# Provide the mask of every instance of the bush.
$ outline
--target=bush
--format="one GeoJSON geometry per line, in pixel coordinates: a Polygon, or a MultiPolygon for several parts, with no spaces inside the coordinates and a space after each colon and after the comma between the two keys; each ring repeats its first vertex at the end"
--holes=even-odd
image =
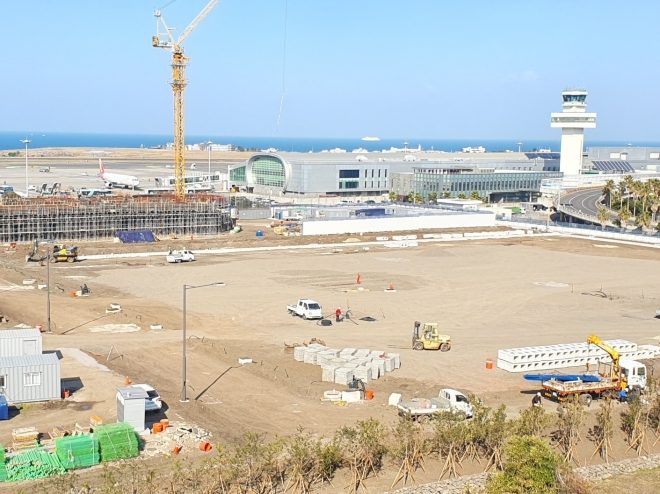
{"type": "Polygon", "coordinates": [[[487,487],[487,493],[492,494],[585,494],[590,491],[585,482],[574,474],[567,463],[544,441],[539,438],[526,436],[513,438],[506,447],[505,454],[504,468],[502,472],[490,478],[487,487]]]}
{"type": "Polygon", "coordinates": [[[361,487],[366,490],[365,480],[372,474],[376,474],[381,469],[383,458],[386,452],[385,440],[386,435],[384,426],[378,421],[374,419],[360,421],[353,427],[343,427],[336,433],[336,441],[340,445],[344,464],[351,472],[352,480],[348,487],[349,492],[357,492],[361,487]]]}

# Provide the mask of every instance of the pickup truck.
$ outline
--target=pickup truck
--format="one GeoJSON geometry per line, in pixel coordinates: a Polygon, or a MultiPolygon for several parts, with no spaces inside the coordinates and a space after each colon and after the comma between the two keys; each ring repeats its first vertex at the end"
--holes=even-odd
{"type": "Polygon", "coordinates": [[[440,390],[437,398],[425,399],[416,399],[410,402],[401,402],[397,405],[400,415],[410,417],[414,420],[421,422],[432,415],[437,412],[450,411],[456,414],[459,414],[465,418],[472,418],[473,414],[473,408],[468,399],[464,394],[456,390],[447,388],[444,388],[440,390]]]}
{"type": "Polygon", "coordinates": [[[309,319],[323,319],[322,311],[322,307],[316,301],[309,299],[299,299],[296,305],[287,305],[287,310],[291,315],[295,316],[299,316],[306,320],[309,319]]]}
{"type": "Polygon", "coordinates": [[[190,262],[195,260],[195,256],[191,251],[187,250],[183,250],[181,251],[173,251],[169,254],[166,257],[167,262],[171,263],[190,262]]]}

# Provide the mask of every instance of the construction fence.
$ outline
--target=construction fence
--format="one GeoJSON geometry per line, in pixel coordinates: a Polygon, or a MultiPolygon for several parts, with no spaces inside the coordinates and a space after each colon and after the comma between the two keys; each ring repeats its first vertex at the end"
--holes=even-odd
{"type": "Polygon", "coordinates": [[[118,231],[151,230],[154,235],[162,237],[172,234],[202,236],[217,235],[233,228],[228,202],[226,196],[210,195],[197,195],[180,200],[172,196],[121,196],[80,199],[45,198],[13,200],[0,202],[0,242],[21,242],[37,240],[69,241],[94,240],[114,238],[118,231]]]}

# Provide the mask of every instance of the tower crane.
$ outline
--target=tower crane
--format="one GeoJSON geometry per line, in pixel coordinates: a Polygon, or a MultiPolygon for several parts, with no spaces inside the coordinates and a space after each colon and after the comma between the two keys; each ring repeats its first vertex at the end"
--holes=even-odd
{"type": "Polygon", "coordinates": [[[152,38],[152,46],[165,49],[172,53],[172,79],[171,84],[174,95],[174,153],[175,175],[175,192],[178,198],[182,198],[186,195],[185,184],[185,121],[184,92],[187,85],[185,70],[188,60],[184,55],[182,43],[221,0],[211,0],[175,41],[171,32],[177,28],[168,27],[159,10],[155,10],[157,33],[152,38]],[[160,30],[161,23],[164,31],[160,30]]]}

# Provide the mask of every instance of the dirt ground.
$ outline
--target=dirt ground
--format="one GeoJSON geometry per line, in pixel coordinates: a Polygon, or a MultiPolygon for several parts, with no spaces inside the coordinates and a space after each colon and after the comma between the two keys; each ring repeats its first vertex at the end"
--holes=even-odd
{"type": "MultiPolygon", "coordinates": [[[[660,251],[651,248],[602,244],[589,240],[540,235],[530,238],[421,244],[413,249],[362,248],[352,242],[340,253],[327,248],[198,255],[195,263],[170,265],[159,257],[83,261],[50,265],[53,334],[44,334],[44,349],[82,349],[109,370],[103,370],[78,361],[63,350],[62,376],[74,394],[62,403],[26,405],[8,421],[0,423],[0,443],[11,444],[11,429],[34,425],[44,432],[56,425],[73,426],[95,414],[110,422],[116,419],[115,392],[126,380],[151,383],[161,394],[166,406],[152,419],[184,420],[213,431],[215,441],[232,441],[248,430],[288,435],[300,427],[327,437],[342,425],[372,417],[389,422],[396,420],[395,410],[386,404],[390,392],[401,392],[404,398],[433,396],[444,386],[479,395],[489,407],[505,403],[511,417],[529,405],[536,387],[517,374],[485,369],[486,358],[496,359],[498,349],[532,345],[583,342],[592,332],[605,339],[624,338],[643,344],[658,344],[660,321],[653,317],[660,304],[660,282],[656,274],[660,251]],[[334,386],[321,382],[321,367],[297,362],[284,351],[284,344],[302,343],[316,337],[337,348],[350,347],[399,352],[403,367],[368,385],[376,393],[373,401],[342,407],[320,401],[323,392],[334,386]],[[351,309],[356,320],[327,327],[287,315],[286,304],[308,297],[319,301],[327,315],[338,306],[351,309]],[[415,352],[409,346],[414,321],[438,322],[442,331],[452,336],[452,349],[449,353],[415,352]],[[226,285],[187,291],[188,373],[188,403],[181,403],[182,285],[201,285],[221,281],[226,285]],[[92,291],[89,297],[70,297],[84,282],[92,291]],[[569,284],[564,288],[552,288],[533,284],[551,281],[569,284]],[[105,315],[111,303],[122,304],[122,313],[105,315]],[[605,299],[583,294],[597,289],[611,296],[605,299]],[[239,366],[238,357],[251,357],[255,363],[239,366]],[[129,324],[138,325],[138,331],[120,332],[124,327],[129,324]],[[366,315],[377,319],[372,323],[358,320],[366,315]],[[163,330],[150,330],[152,324],[162,324],[163,330]],[[383,291],[392,283],[397,293],[383,291]],[[356,290],[358,272],[363,290],[356,290]],[[113,344],[118,351],[107,357],[113,344]]],[[[0,253],[0,310],[11,318],[5,329],[20,323],[45,325],[46,290],[6,289],[28,278],[46,280],[46,267],[24,261],[24,245],[0,253]]],[[[339,242],[347,238],[275,238],[267,229],[265,239],[255,239],[253,231],[267,226],[267,222],[245,222],[245,233],[213,239],[185,240],[185,246],[196,251],[209,247],[339,242]]],[[[98,242],[79,245],[82,255],[179,248],[184,240],[163,242],[147,247],[98,242]]],[[[621,433],[614,439],[617,458],[629,456],[621,433]]],[[[584,436],[579,456],[587,460],[595,448],[584,436]]],[[[431,468],[419,480],[435,481],[438,473],[431,468]]],[[[385,479],[374,483],[377,493],[390,487],[385,479]]],[[[466,465],[464,473],[479,471],[478,465],[466,465]]],[[[546,401],[550,411],[557,406],[546,401]]],[[[199,458],[199,452],[186,453],[199,458]]]]}

